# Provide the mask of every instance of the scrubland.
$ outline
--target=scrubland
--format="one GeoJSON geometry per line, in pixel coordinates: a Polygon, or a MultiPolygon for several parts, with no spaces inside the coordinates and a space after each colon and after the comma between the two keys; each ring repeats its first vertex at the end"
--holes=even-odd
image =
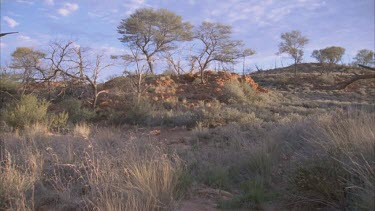
{"type": "Polygon", "coordinates": [[[225,81],[218,92],[211,92],[210,79],[204,84],[195,81],[194,77],[178,81],[175,76],[151,76],[148,80],[152,84],[141,99],[127,93],[126,78],[118,78],[101,85],[103,89],[110,87],[107,95],[99,99],[99,108],[94,111],[82,100],[77,99],[73,92],[49,101],[44,92],[36,90],[23,95],[13,94],[14,98],[6,97],[1,109],[0,210],[237,210],[375,210],[375,81],[371,80],[357,82],[344,90],[331,90],[324,88],[346,78],[344,73],[323,74],[303,72],[295,76],[291,73],[280,71],[251,73],[251,77],[264,89],[258,91],[244,81],[225,81]]]}

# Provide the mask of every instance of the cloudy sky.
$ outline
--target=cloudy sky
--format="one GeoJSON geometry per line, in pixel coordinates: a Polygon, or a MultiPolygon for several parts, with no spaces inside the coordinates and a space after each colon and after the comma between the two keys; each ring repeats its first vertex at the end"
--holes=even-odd
{"type": "MultiPolygon", "coordinates": [[[[41,49],[45,48],[49,41],[59,39],[72,39],[81,45],[97,49],[108,54],[120,54],[124,52],[124,46],[118,41],[119,36],[116,29],[121,20],[127,17],[138,8],[147,7],[168,9],[183,17],[184,20],[196,25],[203,21],[218,21],[233,26],[233,38],[244,40],[247,46],[257,51],[257,54],[248,59],[248,66],[253,70],[255,65],[265,68],[272,68],[276,63],[279,67],[282,61],[284,65],[292,62],[287,56],[276,56],[281,33],[293,30],[299,30],[311,40],[305,49],[305,62],[314,61],[310,56],[312,50],[334,45],[346,48],[345,62],[350,62],[358,50],[366,48],[374,50],[375,12],[374,0],[27,0],[26,0],[1,0],[1,32],[18,31],[18,34],[1,37],[1,65],[10,64],[10,55],[17,47],[24,46],[41,49]]],[[[109,75],[121,73],[121,67],[111,68],[109,75]]]]}

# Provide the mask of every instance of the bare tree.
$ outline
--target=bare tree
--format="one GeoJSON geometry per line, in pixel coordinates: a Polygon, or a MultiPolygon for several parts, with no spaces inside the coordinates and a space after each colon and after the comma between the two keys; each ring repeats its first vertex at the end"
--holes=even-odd
{"type": "Polygon", "coordinates": [[[98,88],[98,79],[101,72],[108,67],[112,66],[112,63],[103,64],[103,60],[104,56],[100,54],[92,55],[89,52],[89,50],[76,45],[73,41],[54,41],[50,46],[50,55],[46,58],[49,62],[49,67],[51,74],[43,79],[48,81],[59,76],[68,78],[80,81],[82,83],[88,83],[92,89],[92,106],[94,110],[96,107],[98,96],[106,91],[105,90],[99,91],[98,88]]]}
{"type": "Polygon", "coordinates": [[[148,87],[145,83],[145,79],[150,72],[150,70],[147,66],[147,59],[142,53],[140,49],[135,47],[129,46],[130,53],[128,54],[123,55],[119,56],[112,56],[113,59],[122,59],[125,63],[125,68],[124,73],[127,75],[131,82],[134,91],[137,95],[137,102],[139,103],[143,94],[147,89],[148,87]]]}
{"type": "Polygon", "coordinates": [[[281,35],[282,42],[279,45],[279,50],[278,54],[286,53],[290,55],[293,58],[294,62],[294,70],[295,76],[297,73],[297,64],[301,62],[304,54],[303,50],[304,46],[308,43],[309,40],[306,37],[302,36],[301,32],[299,31],[294,30],[294,31],[283,33],[281,35]]]}

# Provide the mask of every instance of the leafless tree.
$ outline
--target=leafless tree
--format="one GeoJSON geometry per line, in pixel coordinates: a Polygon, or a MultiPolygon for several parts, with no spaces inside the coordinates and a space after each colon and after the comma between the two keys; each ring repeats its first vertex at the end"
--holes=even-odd
{"type": "Polygon", "coordinates": [[[134,91],[137,95],[137,102],[139,103],[143,94],[147,89],[148,87],[145,83],[145,79],[150,72],[150,70],[148,66],[147,58],[144,56],[139,48],[135,48],[131,46],[129,46],[130,53],[128,54],[123,55],[119,56],[112,56],[113,59],[121,59],[125,62],[125,67],[124,74],[126,74],[130,80],[134,91]]]}
{"type": "Polygon", "coordinates": [[[72,41],[56,41],[50,44],[50,52],[49,56],[45,58],[49,63],[50,75],[44,78],[45,81],[49,81],[59,76],[62,77],[67,77],[70,79],[77,80],[83,83],[88,83],[92,89],[92,106],[94,110],[96,107],[98,96],[106,91],[105,90],[99,91],[98,88],[98,79],[101,72],[105,69],[113,65],[112,63],[104,64],[103,60],[104,56],[100,54],[91,55],[88,49],[78,46],[72,41]]]}

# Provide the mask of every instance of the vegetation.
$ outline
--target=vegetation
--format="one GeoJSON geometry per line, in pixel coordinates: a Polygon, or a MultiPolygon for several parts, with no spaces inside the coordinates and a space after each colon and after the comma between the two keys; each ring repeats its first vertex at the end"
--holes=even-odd
{"type": "MultiPolygon", "coordinates": [[[[204,22],[195,28],[174,13],[163,9],[139,9],[121,22],[118,31],[122,36],[121,41],[128,47],[125,55],[99,55],[71,41],[52,42],[47,53],[34,49],[18,48],[13,55],[13,65],[3,69],[0,75],[1,110],[0,121],[0,210],[192,210],[196,209],[253,210],[374,210],[375,176],[375,105],[373,99],[375,94],[373,68],[366,66],[358,67],[338,64],[345,52],[345,48],[333,46],[314,51],[312,55],[320,63],[302,63],[303,49],[309,40],[298,31],[283,33],[278,53],[288,53],[296,63],[288,67],[245,74],[245,58],[255,53],[239,40],[233,40],[230,26],[219,23],[204,22]],[[111,57],[124,63],[124,75],[100,83],[100,72],[113,65],[111,57]],[[215,61],[223,65],[243,62],[242,75],[224,70],[214,71],[207,70],[215,61]],[[158,75],[156,61],[174,66],[171,70],[158,75]],[[330,75],[321,74],[329,66],[330,75]],[[343,89],[331,89],[344,84],[343,89]],[[296,76],[297,64],[299,72],[296,76]]],[[[360,50],[355,62],[371,66],[373,52],[360,50]]]]}
{"type": "Polygon", "coordinates": [[[149,67],[150,73],[154,73],[153,63],[157,54],[163,52],[169,51],[175,48],[174,42],[191,39],[191,25],[186,22],[182,22],[182,18],[174,13],[165,9],[153,10],[155,9],[139,9],[128,18],[123,20],[118,27],[118,31],[123,37],[119,38],[121,42],[128,44],[130,48],[138,50],[145,58],[149,67]]]}
{"type": "Polygon", "coordinates": [[[288,32],[281,34],[281,37],[282,41],[279,46],[279,54],[286,53],[290,55],[293,58],[295,67],[295,76],[297,73],[297,64],[301,62],[303,58],[304,53],[303,50],[304,46],[310,41],[305,37],[304,37],[300,31],[299,31],[293,30],[295,31],[288,32]]]}
{"type": "Polygon", "coordinates": [[[374,51],[366,49],[361,49],[363,50],[359,50],[355,58],[354,57],[356,65],[357,64],[361,64],[367,66],[371,65],[375,65],[375,56],[374,51]]]}

